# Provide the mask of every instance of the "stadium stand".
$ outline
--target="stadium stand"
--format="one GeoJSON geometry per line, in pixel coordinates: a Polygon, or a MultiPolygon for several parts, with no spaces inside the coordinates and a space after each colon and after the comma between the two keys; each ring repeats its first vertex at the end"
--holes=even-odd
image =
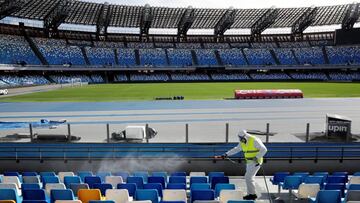
{"type": "Polygon", "coordinates": [[[163,66],[167,65],[165,51],[162,49],[139,49],[140,61],[140,65],[147,66],[163,66]]]}
{"type": "Polygon", "coordinates": [[[24,65],[28,64],[41,65],[40,61],[36,56],[25,39],[24,38],[24,37],[13,35],[5,35],[1,34],[0,37],[0,63],[5,64],[20,64],[24,65]]]}
{"type": "Polygon", "coordinates": [[[214,65],[218,65],[218,63],[215,55],[214,50],[210,49],[196,49],[194,50],[195,52],[197,57],[198,65],[209,66],[214,65]]]}
{"type": "Polygon", "coordinates": [[[240,65],[247,65],[246,61],[240,49],[222,49],[218,51],[221,58],[223,64],[226,65],[235,65],[233,66],[240,65]]]}
{"type": "Polygon", "coordinates": [[[312,65],[322,64],[326,63],[324,61],[323,53],[320,47],[312,47],[308,48],[294,48],[294,53],[300,64],[307,65],[305,64],[312,65]]]}
{"type": "Polygon", "coordinates": [[[114,65],[116,64],[115,59],[114,50],[111,48],[100,48],[90,47],[86,47],[87,57],[89,58],[90,64],[95,65],[110,65],[108,66],[114,65]]]}
{"type": "Polygon", "coordinates": [[[138,73],[136,74],[130,74],[130,81],[167,81],[169,80],[169,76],[165,73],[138,73]]]}
{"type": "Polygon", "coordinates": [[[119,65],[126,66],[135,66],[136,64],[135,53],[134,49],[117,49],[119,64],[119,65]]]}
{"type": "Polygon", "coordinates": [[[168,49],[167,51],[170,65],[179,66],[189,66],[193,65],[192,55],[191,54],[191,50],[187,49],[168,49]]]}
{"type": "Polygon", "coordinates": [[[248,60],[250,65],[275,65],[275,61],[272,56],[269,50],[265,49],[244,49],[244,52],[248,60]]]}

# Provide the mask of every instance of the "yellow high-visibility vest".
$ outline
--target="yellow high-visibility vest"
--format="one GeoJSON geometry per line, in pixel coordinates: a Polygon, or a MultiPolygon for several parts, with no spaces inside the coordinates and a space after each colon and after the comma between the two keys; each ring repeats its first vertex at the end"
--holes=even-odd
{"type": "MultiPolygon", "coordinates": [[[[246,144],[241,142],[242,151],[243,151],[245,159],[247,163],[251,162],[256,159],[257,154],[259,153],[259,149],[255,148],[254,142],[255,138],[252,136],[248,136],[248,138],[246,144]]],[[[261,158],[258,160],[261,165],[263,162],[263,158],[261,158]]]]}

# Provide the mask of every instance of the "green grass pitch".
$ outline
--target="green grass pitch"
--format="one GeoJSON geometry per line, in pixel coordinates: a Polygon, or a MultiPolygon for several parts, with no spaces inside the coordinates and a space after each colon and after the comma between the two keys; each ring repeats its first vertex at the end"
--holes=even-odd
{"type": "Polygon", "coordinates": [[[234,98],[234,89],[301,89],[304,93],[304,97],[309,98],[340,97],[360,97],[360,83],[338,83],[316,82],[210,82],[201,82],[197,83],[143,83],[121,84],[110,84],[92,85],[77,87],[71,87],[45,92],[30,93],[30,94],[1,98],[0,102],[94,102],[117,101],[129,101],[152,100],[156,97],[161,97],[184,96],[186,100],[220,100],[226,98],[234,98]]]}

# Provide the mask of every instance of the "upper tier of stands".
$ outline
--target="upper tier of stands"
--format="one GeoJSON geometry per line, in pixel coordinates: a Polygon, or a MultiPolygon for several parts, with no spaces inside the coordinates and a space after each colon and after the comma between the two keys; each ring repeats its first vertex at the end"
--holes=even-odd
{"type": "Polygon", "coordinates": [[[343,65],[360,64],[360,46],[334,46],[328,41],[281,42],[277,43],[182,43],[173,44],[169,43],[148,43],[130,42],[126,43],[97,41],[93,42],[71,40],[40,38],[31,38],[27,40],[23,36],[7,35],[2,34],[0,40],[0,64],[27,64],[40,65],[42,56],[49,65],[92,65],[125,66],[129,67],[136,66],[167,67],[171,66],[182,67],[195,65],[204,66],[247,66],[252,65],[256,66],[279,65],[319,65],[326,64],[343,65]]]}

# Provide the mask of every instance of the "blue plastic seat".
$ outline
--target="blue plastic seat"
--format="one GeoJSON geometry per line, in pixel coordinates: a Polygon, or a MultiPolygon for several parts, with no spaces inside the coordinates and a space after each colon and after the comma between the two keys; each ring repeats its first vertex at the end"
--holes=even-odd
{"type": "Polygon", "coordinates": [[[7,176],[15,176],[20,177],[20,173],[18,172],[4,172],[4,174],[2,175],[7,176]]]}
{"type": "Polygon", "coordinates": [[[167,185],[167,189],[182,189],[186,190],[186,184],[184,183],[168,183],[167,185]]]}
{"type": "Polygon", "coordinates": [[[302,183],[304,181],[307,176],[309,176],[310,173],[308,172],[295,172],[294,171],[293,176],[301,176],[302,178],[302,183]]]}
{"type": "Polygon", "coordinates": [[[134,171],[132,176],[138,177],[142,177],[145,184],[146,182],[147,184],[149,174],[147,173],[149,172],[143,171],[134,171]]]}
{"type": "Polygon", "coordinates": [[[154,177],[164,177],[165,181],[167,181],[167,175],[168,177],[167,172],[163,171],[158,171],[156,172],[152,172],[151,176],[154,177]]]}
{"type": "Polygon", "coordinates": [[[100,171],[102,172],[98,172],[97,171],[96,176],[100,177],[102,182],[105,182],[105,177],[107,176],[111,176],[111,172],[110,172],[100,171]]]}
{"type": "Polygon", "coordinates": [[[41,189],[40,186],[40,184],[34,183],[23,183],[22,185],[21,183],[21,188],[22,192],[22,194],[24,190],[31,189],[41,189]]]}
{"type": "Polygon", "coordinates": [[[255,203],[255,201],[251,200],[230,200],[226,203],[255,203]]]}
{"type": "Polygon", "coordinates": [[[190,185],[192,185],[194,183],[208,183],[208,178],[205,176],[194,176],[190,177],[190,185]]]}
{"type": "Polygon", "coordinates": [[[101,178],[97,176],[88,176],[84,177],[84,183],[88,184],[90,189],[93,189],[93,185],[96,184],[102,183],[101,182],[101,178]]]}
{"type": "Polygon", "coordinates": [[[29,190],[24,190],[24,193],[22,194],[23,200],[46,200],[46,197],[45,190],[41,189],[27,189],[29,190]]]}
{"type": "Polygon", "coordinates": [[[144,182],[143,177],[135,176],[129,176],[127,179],[127,183],[135,183],[138,189],[143,189],[144,182]]]}
{"type": "Polygon", "coordinates": [[[121,183],[117,185],[117,189],[127,189],[129,194],[129,196],[134,196],[137,189],[137,185],[134,183],[121,183]]]}
{"type": "Polygon", "coordinates": [[[70,184],[72,184],[77,183],[77,184],[81,183],[81,181],[80,177],[76,176],[65,176],[64,179],[64,183],[66,187],[67,188],[69,189],[70,188],[70,184]]]}
{"type": "Polygon", "coordinates": [[[326,178],[329,174],[329,172],[315,172],[314,171],[313,176],[326,176],[326,178]]]}
{"type": "Polygon", "coordinates": [[[68,189],[52,189],[50,192],[50,202],[53,203],[57,200],[75,200],[75,198],[72,190],[68,189]]]}
{"type": "Polygon", "coordinates": [[[341,203],[341,194],[339,190],[320,190],[317,194],[316,198],[315,199],[313,198],[310,199],[310,202],[319,203],[341,203]]]}
{"type": "Polygon", "coordinates": [[[216,184],[223,183],[229,183],[229,177],[225,176],[223,177],[213,177],[212,180],[211,185],[211,189],[215,189],[216,184]]]}
{"type": "Polygon", "coordinates": [[[165,177],[161,176],[149,176],[148,179],[148,183],[159,183],[161,184],[164,189],[166,185],[165,177]]]}
{"type": "Polygon", "coordinates": [[[277,185],[278,187],[278,196],[280,193],[281,189],[281,185],[284,181],[285,177],[290,175],[290,172],[276,172],[272,178],[270,178],[270,182],[274,185],[277,185]]]}
{"type": "Polygon", "coordinates": [[[15,189],[0,189],[0,200],[13,200],[17,202],[15,203],[20,203],[20,200],[18,195],[15,189]]]}
{"type": "Polygon", "coordinates": [[[101,193],[102,196],[105,196],[107,188],[108,189],[113,189],[112,185],[107,183],[97,183],[93,184],[93,189],[99,189],[101,193]]]}
{"type": "Polygon", "coordinates": [[[136,190],[134,198],[136,199],[134,200],[151,200],[152,202],[153,203],[159,203],[159,197],[158,193],[156,189],[140,189],[136,190]]]}
{"type": "Polygon", "coordinates": [[[307,176],[304,181],[304,183],[310,184],[315,183],[320,185],[320,189],[322,189],[324,185],[324,177],[322,176],[307,176]]]}
{"type": "Polygon", "coordinates": [[[335,176],[331,175],[327,177],[326,182],[327,183],[346,183],[347,181],[346,177],[344,176],[335,176]]]}
{"type": "Polygon", "coordinates": [[[37,172],[22,172],[22,176],[37,176],[38,175],[37,172]]]}
{"type": "Polygon", "coordinates": [[[219,197],[221,190],[235,190],[235,185],[233,184],[227,184],[220,183],[216,185],[215,188],[215,196],[216,198],[219,197]]]}
{"type": "Polygon", "coordinates": [[[355,176],[360,176],[360,172],[356,172],[352,175],[355,176]]]}
{"type": "Polygon", "coordinates": [[[214,200],[215,196],[215,194],[214,190],[210,190],[212,189],[208,190],[195,190],[191,191],[191,196],[190,194],[191,202],[191,203],[197,200],[214,200]]]}
{"type": "Polygon", "coordinates": [[[118,171],[120,172],[116,172],[112,175],[117,176],[121,176],[123,180],[123,181],[127,182],[127,178],[130,176],[129,172],[125,171],[118,171]]]}
{"type": "Polygon", "coordinates": [[[187,175],[186,172],[173,172],[173,174],[172,172],[170,176],[186,176],[187,175]]]}
{"type": "Polygon", "coordinates": [[[299,186],[302,182],[302,176],[286,176],[283,183],[281,184],[283,189],[290,190],[294,189],[298,189],[299,186]]]}
{"type": "Polygon", "coordinates": [[[48,203],[48,201],[44,200],[23,200],[22,203],[48,203]]]}
{"type": "Polygon", "coordinates": [[[163,196],[162,193],[163,188],[161,184],[159,183],[146,183],[148,184],[144,184],[144,189],[156,189],[158,191],[158,195],[161,197],[163,196]]]}
{"type": "Polygon", "coordinates": [[[341,197],[344,197],[345,193],[344,194],[345,188],[346,187],[344,183],[327,183],[324,188],[326,190],[340,190],[341,192],[341,197]]]}
{"type": "Polygon", "coordinates": [[[207,190],[211,189],[211,187],[209,183],[194,183],[190,185],[190,191],[195,190],[207,190]]]}
{"type": "Polygon", "coordinates": [[[360,184],[351,184],[348,186],[348,190],[360,190],[360,184]]]}
{"type": "Polygon", "coordinates": [[[90,171],[78,171],[77,175],[79,176],[82,182],[86,181],[85,180],[85,177],[89,176],[93,176],[93,173],[90,171]]]}
{"type": "Polygon", "coordinates": [[[182,176],[170,176],[169,179],[169,183],[182,183],[186,184],[186,177],[182,176]]]}
{"type": "Polygon", "coordinates": [[[51,183],[60,183],[59,178],[56,176],[43,176],[42,178],[43,188],[45,188],[46,184],[51,183]]]}
{"type": "Polygon", "coordinates": [[[115,203],[115,201],[111,200],[90,200],[89,203],[115,203]]]}
{"type": "Polygon", "coordinates": [[[184,201],[160,201],[160,203],[187,203],[184,201]]]}
{"type": "Polygon", "coordinates": [[[224,177],[225,175],[225,173],[223,172],[209,172],[208,174],[209,180],[208,180],[210,184],[212,182],[212,178],[215,177],[224,177]]]}
{"type": "Polygon", "coordinates": [[[335,176],[345,176],[346,178],[346,183],[348,179],[348,174],[350,173],[346,172],[342,171],[343,172],[333,172],[332,175],[335,176]]]}
{"type": "Polygon", "coordinates": [[[56,176],[56,173],[54,172],[41,172],[38,174],[42,177],[49,176],[56,176]]]}

